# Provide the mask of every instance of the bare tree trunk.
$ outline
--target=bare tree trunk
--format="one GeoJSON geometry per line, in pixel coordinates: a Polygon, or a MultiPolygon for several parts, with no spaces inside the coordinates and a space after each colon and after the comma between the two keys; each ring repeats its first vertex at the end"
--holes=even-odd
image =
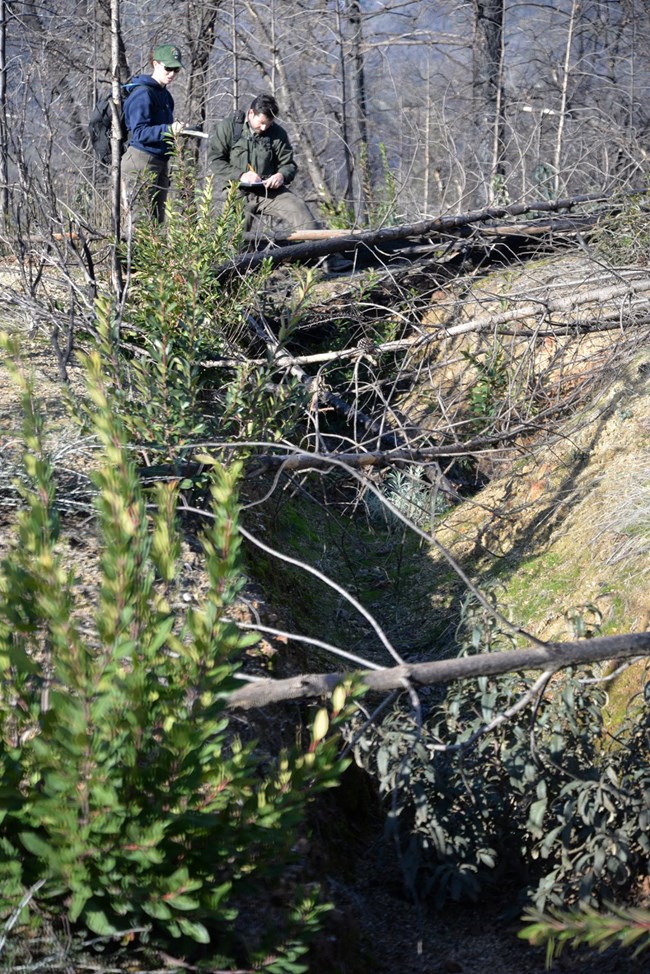
{"type": "Polygon", "coordinates": [[[504,139],[503,50],[504,0],[473,0],[474,18],[473,61],[473,94],[477,136],[476,143],[476,152],[479,165],[479,176],[484,184],[486,201],[490,205],[497,200],[495,190],[505,174],[504,159],[504,139]]]}
{"type": "Polygon", "coordinates": [[[431,137],[431,89],[430,64],[427,62],[426,85],[426,109],[423,156],[424,174],[423,201],[424,199],[424,217],[428,216],[429,212],[430,183],[431,151],[430,141],[431,137]]]}
{"type": "Polygon", "coordinates": [[[111,0],[111,63],[112,85],[112,121],[111,144],[112,223],[114,240],[112,273],[113,283],[116,293],[120,298],[123,288],[122,267],[120,262],[119,247],[121,235],[121,137],[120,114],[121,107],[120,88],[120,48],[121,40],[120,17],[120,0],[111,0]]]}
{"type": "Polygon", "coordinates": [[[577,14],[579,8],[580,0],[573,0],[566,43],[561,84],[561,100],[557,133],[556,137],[553,161],[554,171],[554,189],[555,197],[559,196],[560,190],[560,170],[562,154],[564,131],[568,98],[568,87],[570,71],[571,50],[577,14]]]}
{"type": "Polygon", "coordinates": [[[9,195],[8,136],[7,113],[7,76],[6,47],[9,11],[9,5],[8,0],[0,0],[0,211],[2,215],[2,225],[6,230],[9,213],[9,195]]]}
{"type": "Polygon", "coordinates": [[[233,111],[237,108],[239,97],[239,49],[237,25],[237,13],[238,5],[237,0],[232,0],[231,7],[231,34],[232,56],[232,85],[233,111]]]}
{"type": "Polygon", "coordinates": [[[123,84],[129,80],[130,72],[120,23],[119,2],[117,6],[117,37],[113,36],[114,14],[115,0],[97,0],[96,13],[99,30],[95,32],[99,42],[98,48],[99,66],[102,71],[110,70],[111,78],[117,76],[119,82],[123,84]],[[107,42],[110,37],[110,48],[107,42]]]}
{"type": "Polygon", "coordinates": [[[367,105],[365,79],[365,68],[362,47],[362,14],[359,0],[348,0],[348,18],[351,30],[350,50],[350,58],[352,65],[353,95],[353,104],[358,134],[355,156],[359,178],[359,200],[357,218],[362,225],[366,223],[368,208],[368,194],[371,183],[368,143],[367,105]]]}
{"type": "Polygon", "coordinates": [[[341,86],[341,128],[346,178],[346,183],[344,191],[344,199],[350,202],[353,198],[354,190],[353,186],[354,168],[348,121],[348,104],[349,98],[348,91],[347,68],[343,27],[340,6],[337,2],[336,11],[339,51],[341,86]]]}
{"type": "MultiPolygon", "coordinates": [[[[188,69],[189,76],[185,109],[185,120],[194,129],[204,130],[207,116],[209,61],[214,44],[217,15],[221,4],[217,2],[188,5],[187,18],[187,33],[190,40],[190,51],[188,69]]],[[[196,140],[191,144],[195,163],[199,162],[200,140],[196,140]]]]}
{"type": "Polygon", "coordinates": [[[254,3],[246,2],[245,7],[255,24],[256,23],[267,46],[272,51],[273,71],[272,77],[259,58],[252,52],[257,67],[265,74],[270,86],[276,91],[272,83],[277,74],[277,89],[281,92],[280,99],[286,108],[286,114],[292,118],[297,128],[298,137],[296,141],[306,149],[300,160],[305,166],[315,190],[330,204],[334,202],[334,196],[329,186],[326,173],[319,161],[319,157],[311,135],[312,129],[308,106],[302,96],[303,92],[296,92],[289,80],[282,60],[277,51],[273,53],[271,39],[254,3]]]}

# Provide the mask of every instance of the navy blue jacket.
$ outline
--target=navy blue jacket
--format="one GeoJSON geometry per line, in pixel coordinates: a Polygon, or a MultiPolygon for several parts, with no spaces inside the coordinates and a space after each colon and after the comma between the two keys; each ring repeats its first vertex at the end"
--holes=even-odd
{"type": "Polygon", "coordinates": [[[124,101],[124,117],[129,136],[128,145],[158,157],[165,157],[171,153],[171,142],[164,137],[170,135],[170,127],[173,121],[174,101],[167,88],[157,82],[149,75],[140,75],[133,78],[126,87],[133,88],[124,101]]]}

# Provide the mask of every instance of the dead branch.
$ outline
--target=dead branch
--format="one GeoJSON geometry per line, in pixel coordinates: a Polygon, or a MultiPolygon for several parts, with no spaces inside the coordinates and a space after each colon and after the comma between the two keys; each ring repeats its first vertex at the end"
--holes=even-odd
{"type": "Polygon", "coordinates": [[[286,368],[311,394],[311,409],[316,411],[320,404],[329,405],[348,419],[352,419],[362,427],[388,449],[393,448],[400,439],[398,431],[388,431],[383,428],[382,423],[373,419],[361,411],[350,405],[340,396],[324,387],[318,376],[311,376],[300,367],[289,353],[284,350],[269,328],[265,329],[250,314],[247,319],[250,327],[261,340],[265,342],[277,366],[286,368]]]}
{"type": "MultiPolygon", "coordinates": [[[[555,220],[547,220],[543,222],[533,221],[512,224],[508,223],[482,228],[480,232],[493,237],[510,236],[534,237],[556,232],[563,232],[590,229],[599,219],[601,215],[587,215],[589,216],[572,217],[555,220]]],[[[360,229],[327,229],[293,231],[288,233],[280,231],[268,239],[278,242],[304,242],[321,240],[339,237],[360,236],[369,231],[360,229]]],[[[255,239],[254,235],[250,234],[251,239],[255,239]]]]}
{"type": "MultiPolygon", "coordinates": [[[[532,337],[539,339],[554,338],[577,334],[581,332],[593,334],[621,329],[621,307],[607,311],[599,311],[597,316],[575,319],[568,323],[548,322],[546,327],[525,327],[517,320],[526,312],[521,310],[505,316],[515,323],[511,325],[501,323],[494,318],[482,317],[449,327],[437,326],[435,332],[428,334],[418,334],[365,348],[353,347],[334,352],[326,352],[294,356],[291,360],[294,366],[330,363],[355,359],[370,355],[374,356],[413,349],[420,350],[445,338],[466,334],[515,335],[523,338],[532,337]]],[[[631,315],[626,325],[645,326],[650,322],[650,301],[640,301],[625,307],[626,313],[631,315]],[[640,311],[646,312],[639,316],[640,311]]],[[[205,368],[239,368],[243,364],[260,366],[268,364],[268,358],[230,359],[205,360],[201,365],[205,368]]],[[[535,309],[538,316],[546,314],[546,306],[535,309]]],[[[587,300],[574,303],[572,307],[576,309],[587,300]]]]}
{"type": "MultiPolygon", "coordinates": [[[[532,212],[555,212],[572,208],[585,203],[603,202],[611,199],[611,194],[589,194],[553,201],[545,200],[514,204],[503,207],[490,207],[461,214],[443,216],[411,224],[366,231],[348,231],[346,235],[331,235],[326,239],[312,240],[273,249],[266,249],[243,255],[215,269],[218,276],[240,273],[253,269],[266,260],[273,264],[312,259],[343,251],[356,251],[364,247],[369,248],[406,238],[415,238],[447,233],[475,224],[511,216],[518,216],[532,212]]],[[[625,195],[645,194],[646,189],[639,189],[625,195]]]]}
{"type": "MultiPolygon", "coordinates": [[[[627,659],[650,655],[650,632],[596,638],[575,642],[548,643],[544,648],[531,648],[499,653],[489,653],[421,663],[407,664],[381,669],[356,671],[354,674],[368,690],[381,693],[403,688],[409,684],[418,687],[447,683],[455,680],[500,675],[507,673],[539,670],[555,672],[570,666],[604,662],[615,659],[627,659]]],[[[268,678],[254,679],[240,675],[240,679],[251,681],[229,696],[226,703],[229,708],[251,709],[289,700],[316,698],[330,694],[339,683],[350,677],[351,673],[328,673],[306,674],[280,680],[268,678]]]]}

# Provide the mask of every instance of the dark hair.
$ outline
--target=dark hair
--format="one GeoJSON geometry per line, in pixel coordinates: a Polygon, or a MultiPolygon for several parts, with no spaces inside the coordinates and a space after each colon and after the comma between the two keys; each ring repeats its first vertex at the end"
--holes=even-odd
{"type": "Polygon", "coordinates": [[[272,95],[262,94],[254,98],[249,108],[257,115],[261,114],[266,116],[271,119],[276,118],[280,113],[277,101],[272,95]]]}

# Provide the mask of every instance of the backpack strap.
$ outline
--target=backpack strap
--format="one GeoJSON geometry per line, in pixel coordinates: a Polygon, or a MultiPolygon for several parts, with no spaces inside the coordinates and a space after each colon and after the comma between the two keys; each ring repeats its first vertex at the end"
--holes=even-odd
{"type": "Polygon", "coordinates": [[[231,150],[241,137],[245,120],[245,114],[242,110],[234,112],[233,117],[233,127],[231,139],[231,150]]]}

